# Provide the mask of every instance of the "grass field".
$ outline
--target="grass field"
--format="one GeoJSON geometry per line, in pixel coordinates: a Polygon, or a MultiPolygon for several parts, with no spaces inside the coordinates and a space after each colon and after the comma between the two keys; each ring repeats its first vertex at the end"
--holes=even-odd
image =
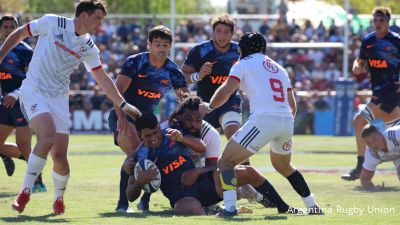
{"type": "MultiPolygon", "coordinates": [[[[24,162],[16,159],[16,170],[13,177],[7,177],[2,164],[0,167],[0,224],[132,224],[136,225],[145,224],[194,224],[198,225],[213,224],[336,224],[400,224],[400,184],[392,163],[381,164],[373,181],[377,184],[385,183],[386,190],[379,192],[366,192],[361,190],[359,182],[345,182],[340,179],[340,174],[347,171],[355,164],[355,157],[354,153],[355,145],[352,137],[294,136],[294,151],[292,162],[300,170],[304,172],[304,176],[321,207],[325,208],[327,214],[323,216],[310,216],[278,215],[276,209],[266,209],[259,205],[251,204],[244,200],[238,201],[242,205],[247,206],[253,210],[254,214],[242,214],[235,218],[228,220],[219,219],[211,216],[189,217],[177,217],[172,214],[168,201],[158,192],[152,196],[150,207],[152,212],[146,213],[137,212],[129,214],[114,213],[118,192],[119,171],[124,155],[114,146],[110,135],[99,136],[95,135],[73,135],[70,140],[69,155],[72,170],[71,177],[65,198],[66,204],[66,214],[59,216],[53,216],[52,211],[53,186],[51,176],[51,169],[52,163],[50,157],[44,171],[44,180],[48,188],[48,193],[33,194],[24,212],[20,215],[11,209],[11,203],[21,186],[26,166],[24,162]]],[[[275,172],[270,164],[268,152],[264,150],[252,157],[251,162],[257,168],[267,177],[286,201],[292,205],[299,207],[304,207],[302,201],[291,187],[287,180],[275,172]]],[[[131,203],[133,209],[137,203],[131,203]]]]}

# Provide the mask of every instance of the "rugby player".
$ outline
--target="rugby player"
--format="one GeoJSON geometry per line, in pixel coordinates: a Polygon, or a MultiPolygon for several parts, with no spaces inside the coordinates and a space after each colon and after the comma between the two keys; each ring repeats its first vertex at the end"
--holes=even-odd
{"type": "MultiPolygon", "coordinates": [[[[177,98],[179,101],[181,93],[189,92],[183,74],[177,65],[172,61],[168,57],[172,42],[172,34],[168,27],[161,25],[152,28],[148,34],[148,47],[149,51],[130,56],[126,59],[118,76],[116,81],[116,85],[119,91],[125,98],[127,102],[135,106],[142,112],[153,112],[161,99],[169,90],[174,89],[177,98]]],[[[133,123],[133,119],[125,115],[116,104],[109,116],[109,126],[114,138],[114,142],[128,157],[133,155],[139,145],[140,141],[133,123]]],[[[121,167],[120,180],[120,193],[116,211],[121,212],[131,212],[132,210],[129,206],[125,193],[129,176],[125,172],[121,167]]]]}
{"type": "MultiPolygon", "coordinates": [[[[7,173],[9,177],[13,174],[15,167],[11,157],[18,158],[27,161],[31,152],[31,144],[32,132],[28,125],[28,124],[21,111],[18,93],[23,80],[26,76],[26,70],[32,57],[33,51],[25,42],[20,42],[17,46],[10,51],[0,65],[0,81],[1,89],[0,112],[0,154],[6,167],[7,173]],[[5,141],[15,128],[16,134],[16,144],[5,141]]],[[[18,21],[13,15],[5,15],[0,18],[0,44],[4,42],[7,37],[18,27],[18,21]]],[[[32,192],[45,192],[47,191],[46,187],[42,181],[42,175],[40,174],[36,180],[32,189],[32,192]]]]}
{"type": "Polygon", "coordinates": [[[281,66],[265,55],[266,47],[266,41],[260,33],[246,33],[240,39],[239,44],[240,60],[232,68],[226,82],[219,87],[212,97],[210,103],[202,103],[201,112],[209,113],[223,105],[228,99],[239,87],[248,95],[251,114],[248,121],[242,126],[228,142],[218,161],[218,167],[221,172],[220,178],[224,192],[224,198],[225,210],[220,215],[224,217],[236,215],[236,176],[234,166],[253,155],[269,143],[271,161],[275,169],[282,175],[287,178],[291,185],[302,198],[304,203],[308,209],[308,214],[324,214],[318,206],[301,173],[290,164],[291,155],[294,117],[297,109],[293,91],[286,70],[281,66]]]}
{"type": "Polygon", "coordinates": [[[373,184],[372,179],[375,173],[376,168],[380,163],[392,161],[395,166],[399,180],[400,180],[400,127],[399,125],[388,128],[383,132],[380,132],[374,125],[367,124],[361,131],[361,136],[365,142],[367,146],[364,163],[363,164],[363,170],[362,168],[360,179],[362,187],[369,191],[381,190],[385,187],[376,185],[373,184]]]}
{"type": "Polygon", "coordinates": [[[368,69],[371,79],[372,98],[367,104],[365,108],[360,111],[353,119],[353,124],[355,131],[357,150],[357,166],[347,174],[342,175],[342,179],[347,180],[355,180],[359,178],[364,160],[366,145],[361,136],[361,129],[367,124],[376,119],[382,119],[388,127],[400,124],[400,110],[399,106],[400,100],[400,82],[399,78],[400,72],[400,38],[399,34],[389,30],[389,23],[391,16],[391,12],[390,8],[379,6],[374,8],[372,12],[373,20],[373,26],[375,31],[365,36],[362,40],[359,56],[353,63],[353,74],[357,76],[358,74],[365,73],[368,69]]]}
{"type": "Polygon", "coordinates": [[[65,210],[64,200],[63,196],[70,176],[70,170],[67,155],[69,136],[69,111],[68,96],[70,76],[75,67],[83,62],[88,70],[113,102],[121,107],[124,111],[134,117],[140,116],[140,111],[125,101],[116,88],[114,84],[103,68],[99,56],[99,51],[90,36],[99,29],[106,14],[105,4],[100,0],[82,0],[77,3],[75,10],[75,18],[68,18],[52,14],[45,15],[20,27],[11,33],[0,48],[0,62],[2,62],[7,54],[25,38],[32,36],[39,36],[27,73],[26,79],[23,80],[19,95],[21,109],[37,137],[37,142],[29,158],[23,185],[18,196],[12,204],[13,209],[21,213],[29,201],[33,183],[44,168],[48,154],[51,153],[54,162],[52,175],[54,184],[53,213],[62,214],[65,210]]]}

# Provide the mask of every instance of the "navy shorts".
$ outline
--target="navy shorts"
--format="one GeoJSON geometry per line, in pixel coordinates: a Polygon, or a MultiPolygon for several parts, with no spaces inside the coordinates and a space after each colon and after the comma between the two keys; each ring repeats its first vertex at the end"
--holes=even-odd
{"type": "Polygon", "coordinates": [[[0,124],[9,126],[18,127],[28,126],[28,124],[24,116],[23,115],[21,110],[19,101],[17,101],[14,106],[13,108],[6,108],[2,105],[0,103],[0,124]]]}
{"type": "Polygon", "coordinates": [[[380,109],[388,113],[390,113],[398,106],[400,106],[400,94],[395,92],[395,90],[390,89],[386,88],[379,93],[374,93],[370,101],[376,105],[379,105],[380,103],[380,109]]]}
{"type": "Polygon", "coordinates": [[[185,197],[193,197],[200,201],[200,202],[203,207],[207,207],[215,204],[223,200],[223,199],[219,197],[217,193],[215,188],[215,184],[213,176],[214,171],[209,171],[208,173],[201,175],[198,179],[192,186],[188,187],[184,187],[180,186],[172,193],[167,197],[170,201],[171,208],[173,208],[177,201],[185,197]]]}
{"type": "Polygon", "coordinates": [[[210,113],[205,115],[204,118],[204,120],[211,124],[216,129],[221,127],[220,121],[219,121],[221,116],[227,112],[232,111],[240,113],[241,112],[240,107],[241,100],[239,95],[234,97],[230,97],[226,103],[220,107],[214,110],[210,113]]]}
{"type": "MultiPolygon", "coordinates": [[[[109,124],[109,128],[112,133],[112,134],[114,138],[114,144],[118,146],[117,140],[118,136],[118,132],[117,125],[118,118],[116,114],[115,109],[112,109],[109,114],[109,119],[108,117],[109,124]]],[[[126,116],[129,122],[133,124],[134,124],[134,120],[131,117],[127,116],[126,116]]]]}

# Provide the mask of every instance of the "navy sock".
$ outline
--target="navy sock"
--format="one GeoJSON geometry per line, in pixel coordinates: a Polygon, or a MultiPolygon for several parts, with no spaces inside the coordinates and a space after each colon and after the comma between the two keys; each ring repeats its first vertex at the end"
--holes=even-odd
{"type": "Polygon", "coordinates": [[[288,211],[289,207],[283,200],[279,195],[271,184],[266,180],[260,186],[256,187],[254,187],[257,191],[263,195],[272,202],[276,204],[279,213],[283,213],[288,211]]]}
{"type": "Polygon", "coordinates": [[[362,167],[364,160],[364,156],[357,156],[357,163],[356,170],[361,170],[362,168],[362,167]]]}
{"type": "Polygon", "coordinates": [[[151,194],[152,193],[144,192],[142,196],[140,201],[144,203],[147,203],[148,204],[150,200],[151,194]]]}
{"type": "Polygon", "coordinates": [[[287,177],[288,180],[297,193],[302,197],[307,197],[310,195],[310,191],[308,186],[301,173],[297,170],[287,177]]]}
{"type": "Polygon", "coordinates": [[[128,200],[126,195],[126,191],[128,184],[129,176],[122,167],[121,169],[120,176],[119,195],[118,206],[127,206],[129,205],[128,200]]]}

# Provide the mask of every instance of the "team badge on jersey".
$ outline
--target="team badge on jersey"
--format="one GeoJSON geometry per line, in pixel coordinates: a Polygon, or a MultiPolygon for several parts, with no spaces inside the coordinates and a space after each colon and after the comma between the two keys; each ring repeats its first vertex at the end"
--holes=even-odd
{"type": "Polygon", "coordinates": [[[289,141],[285,142],[282,147],[282,148],[284,151],[288,151],[291,150],[292,142],[290,139],[289,141]]]}
{"type": "Polygon", "coordinates": [[[37,110],[36,106],[37,108],[37,104],[33,104],[30,108],[31,112],[35,112],[37,110]]]}
{"type": "Polygon", "coordinates": [[[80,51],[83,52],[85,52],[87,49],[84,47],[80,47],[80,51]]]}
{"type": "Polygon", "coordinates": [[[279,70],[279,68],[275,65],[271,62],[273,61],[268,60],[264,60],[263,65],[266,70],[272,73],[277,73],[279,70]]]}

